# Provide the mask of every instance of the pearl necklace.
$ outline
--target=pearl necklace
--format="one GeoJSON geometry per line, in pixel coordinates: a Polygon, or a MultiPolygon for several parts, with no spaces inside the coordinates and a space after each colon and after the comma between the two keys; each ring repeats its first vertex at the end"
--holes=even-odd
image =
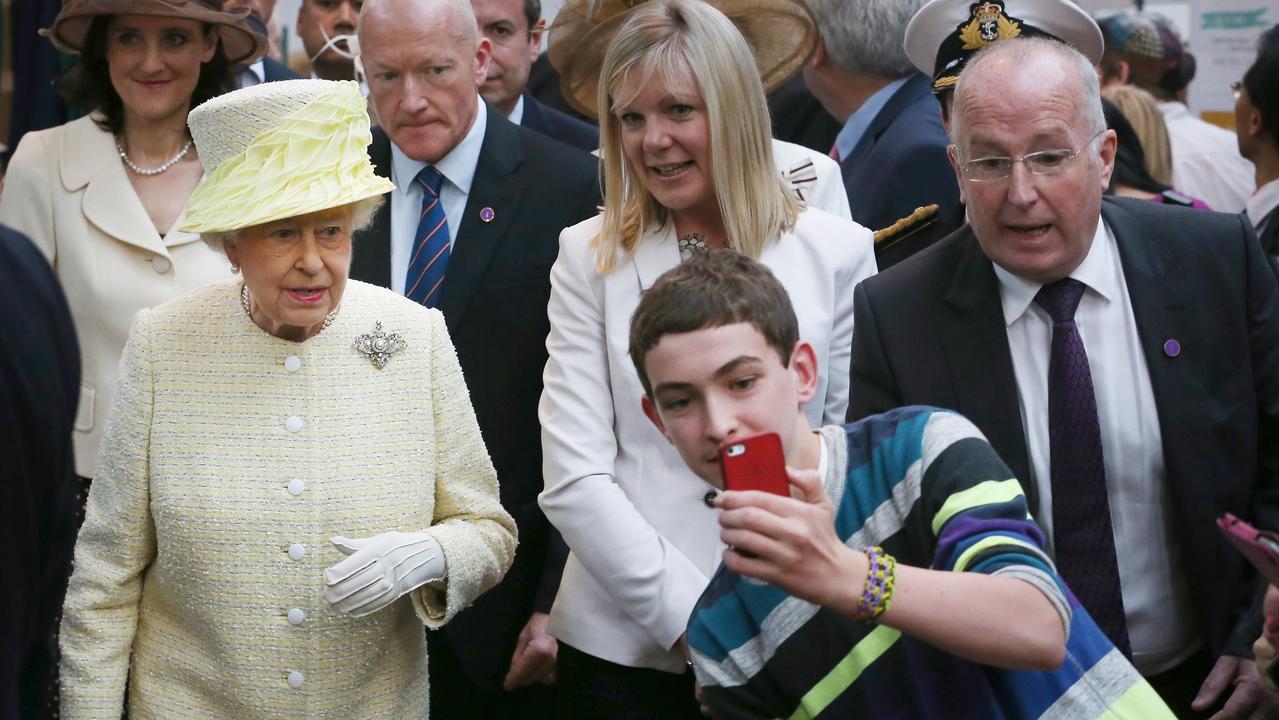
{"type": "MultiPolygon", "coordinates": [[[[240,297],[242,307],[246,315],[252,322],[252,317],[249,296],[249,292],[246,285],[242,285],[240,297]]],[[[317,335],[327,329],[333,322],[337,316],[340,306],[327,314],[320,328],[317,332],[317,335]]]]}
{"type": "Polygon", "coordinates": [[[172,158],[156,168],[143,168],[132,162],[117,137],[115,141],[116,148],[120,157],[127,167],[137,174],[145,176],[152,176],[160,174],[166,171],[178,162],[184,158],[192,146],[193,140],[188,140],[181,150],[172,158]]]}

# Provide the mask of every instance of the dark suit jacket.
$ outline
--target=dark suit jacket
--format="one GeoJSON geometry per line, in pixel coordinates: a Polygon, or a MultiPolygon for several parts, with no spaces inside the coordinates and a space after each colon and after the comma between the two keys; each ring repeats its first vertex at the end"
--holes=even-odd
{"type": "MultiPolygon", "coordinates": [[[[1247,609],[1255,599],[1255,573],[1215,527],[1214,520],[1226,511],[1253,519],[1261,528],[1279,528],[1279,285],[1267,265],[1249,223],[1236,216],[1159,205],[1148,201],[1105,198],[1102,215],[1115,235],[1158,410],[1172,518],[1193,605],[1211,652],[1247,655],[1260,629],[1258,608],[1247,609]],[[1169,338],[1180,341],[1180,354],[1169,358],[1162,349],[1169,338]]],[[[996,275],[967,225],[928,250],[861,284],[856,290],[850,420],[909,404],[931,404],[961,411],[981,429],[1022,482],[1032,508],[1038,505],[1038,492],[1029,479],[1029,461],[996,275]]]]}
{"type": "Polygon", "coordinates": [[[527,91],[524,94],[524,109],[520,125],[587,152],[591,152],[599,148],[599,131],[597,127],[542,104],[527,91]]]}
{"type": "Polygon", "coordinates": [[[264,82],[270,82],[286,80],[300,79],[302,77],[287,66],[269,57],[263,57],[264,71],[264,82]]]}
{"type": "Polygon", "coordinates": [[[958,186],[946,153],[949,142],[940,118],[940,106],[931,93],[929,77],[916,72],[893,95],[876,116],[852,152],[841,160],[843,179],[850,203],[853,220],[873,230],[883,229],[911,213],[918,207],[934,203],[939,204],[942,217],[948,216],[959,200],[958,186]]]}
{"type": "MultiPolygon", "coordinates": [[[[502,502],[518,523],[520,540],[513,565],[502,582],[445,626],[450,643],[475,683],[497,689],[506,674],[518,634],[534,611],[550,611],[568,550],[538,507],[537,496],[543,487],[540,430],[537,413],[547,355],[549,271],[557,256],[559,231],[595,214],[600,201],[595,157],[516,125],[486,105],[487,129],[464,215],[448,264],[439,307],[446,319],[483,436],[497,472],[502,502]],[[492,208],[492,222],[481,221],[481,208],[492,208]]],[[[368,229],[355,239],[352,278],[390,287],[390,196],[368,229]]],[[[391,177],[391,144],[385,132],[376,128],[370,151],[377,173],[391,177]]]]}
{"type": "Polygon", "coordinates": [[[65,590],[76,533],[77,491],[71,436],[80,390],[80,362],[70,311],[57,280],[41,253],[23,236],[0,225],[0,338],[0,450],[5,466],[0,473],[0,589],[0,690],[0,720],[42,717],[56,659],[52,639],[65,590]]]}
{"type": "Polygon", "coordinates": [[[1279,207],[1269,213],[1263,220],[1263,228],[1258,237],[1264,252],[1268,256],[1277,276],[1279,276],[1279,207]]]}

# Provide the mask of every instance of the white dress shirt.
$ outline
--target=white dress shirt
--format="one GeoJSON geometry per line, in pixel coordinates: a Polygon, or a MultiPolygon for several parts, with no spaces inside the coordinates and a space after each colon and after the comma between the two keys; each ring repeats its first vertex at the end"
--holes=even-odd
{"type": "MultiPolygon", "coordinates": [[[[1087,286],[1074,317],[1087,352],[1097,404],[1108,497],[1128,632],[1137,668],[1146,675],[1174,667],[1197,649],[1200,640],[1191,610],[1186,583],[1178,562],[1178,543],[1173,531],[1158,413],[1116,242],[1100,219],[1088,255],[1070,275],[1087,286]]],[[[1048,380],[1052,335],[1052,318],[1033,300],[1042,285],[1022,279],[995,264],[1033,478],[1039,494],[1039,506],[1033,509],[1051,548],[1053,523],[1049,433],[1048,380]]]]}
{"type": "Polygon", "coordinates": [[[1253,164],[1239,154],[1235,133],[1191,115],[1184,104],[1177,102],[1160,102],[1159,106],[1168,130],[1173,162],[1173,185],[1178,191],[1202,200],[1216,212],[1238,213],[1243,210],[1255,187],[1255,172],[1253,164]]]}
{"type": "Polygon", "coordinates": [[[237,73],[237,88],[241,88],[249,87],[263,83],[265,80],[265,74],[264,61],[260,59],[255,62],[248,65],[237,73]]]}
{"type": "MultiPolygon", "coordinates": [[[[1258,233],[1262,231],[1262,223],[1279,205],[1279,178],[1269,182],[1259,188],[1249,200],[1246,207],[1249,219],[1258,233]]],[[[1277,222],[1273,218],[1270,222],[1277,222]]]]}
{"type": "Polygon", "coordinates": [[[508,116],[508,119],[513,123],[517,125],[521,124],[524,111],[524,100],[523,93],[517,97],[517,101],[512,111],[508,116]]]}
{"type": "MultiPolygon", "coordinates": [[[[391,287],[396,293],[404,294],[407,273],[422,206],[423,189],[414,180],[427,163],[409,158],[392,142],[392,180],[396,187],[391,194],[390,220],[391,256],[391,287]]],[[[462,222],[483,143],[487,122],[485,106],[476,95],[477,109],[474,121],[462,141],[434,165],[444,177],[440,193],[446,217],[451,251],[462,222]]]]}

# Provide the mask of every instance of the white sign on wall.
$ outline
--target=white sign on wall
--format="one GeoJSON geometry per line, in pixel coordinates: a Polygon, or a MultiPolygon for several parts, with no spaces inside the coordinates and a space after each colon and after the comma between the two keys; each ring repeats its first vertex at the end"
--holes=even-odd
{"type": "Polygon", "coordinates": [[[1230,88],[1232,82],[1239,80],[1255,59],[1257,39],[1264,30],[1279,22],[1279,0],[1191,0],[1189,45],[1197,63],[1196,77],[1190,88],[1189,106],[1195,113],[1233,113],[1234,101],[1230,88]]]}

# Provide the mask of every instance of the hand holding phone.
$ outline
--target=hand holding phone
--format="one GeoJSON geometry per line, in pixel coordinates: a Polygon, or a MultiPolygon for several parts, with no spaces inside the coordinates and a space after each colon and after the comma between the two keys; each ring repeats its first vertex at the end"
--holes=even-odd
{"type": "Polygon", "coordinates": [[[720,468],[725,487],[729,490],[760,490],[789,498],[789,484],[781,442],[778,434],[769,432],[727,441],[719,447],[720,468]]]}
{"type": "Polygon", "coordinates": [[[1268,531],[1258,530],[1246,522],[1229,513],[1216,521],[1232,544],[1243,553],[1258,571],[1270,584],[1279,586],[1279,535],[1268,531]]]}

